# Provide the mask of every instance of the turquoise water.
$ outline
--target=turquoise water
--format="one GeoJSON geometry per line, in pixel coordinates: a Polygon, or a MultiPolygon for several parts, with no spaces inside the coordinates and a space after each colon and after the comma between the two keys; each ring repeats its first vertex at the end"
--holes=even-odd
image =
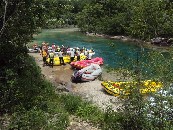
{"type": "Polygon", "coordinates": [[[34,37],[34,42],[36,42],[40,44],[44,41],[49,43],[49,45],[53,45],[51,44],[54,43],[57,45],[61,46],[61,45],[73,47],[81,47],[79,48],[85,47],[89,49],[92,48],[94,49],[96,53],[94,56],[95,57],[102,57],[104,60],[104,65],[107,66],[116,68],[116,67],[132,65],[133,64],[132,62],[136,61],[138,54],[137,54],[140,50],[140,48],[131,43],[123,42],[121,41],[108,39],[99,37],[87,36],[77,31],[72,32],[74,31],[58,30],[43,30],[42,33],[41,33],[34,37]]]}

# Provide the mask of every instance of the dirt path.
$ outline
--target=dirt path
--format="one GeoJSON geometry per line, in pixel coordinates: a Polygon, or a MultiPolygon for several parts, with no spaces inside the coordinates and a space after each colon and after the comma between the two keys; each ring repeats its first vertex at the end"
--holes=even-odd
{"type": "MultiPolygon", "coordinates": [[[[80,95],[85,99],[91,101],[103,110],[105,110],[107,106],[111,106],[112,108],[116,110],[119,106],[121,104],[118,99],[118,98],[108,94],[104,91],[101,85],[101,81],[97,79],[94,81],[87,82],[83,83],[72,83],[71,80],[71,76],[73,72],[70,65],[68,64],[67,64],[63,66],[55,66],[52,68],[51,68],[47,66],[43,67],[42,64],[42,57],[38,54],[40,53],[30,53],[30,55],[34,57],[36,62],[41,68],[43,75],[45,75],[46,79],[53,83],[54,86],[59,90],[66,91],[80,95]]],[[[72,117],[69,119],[72,119],[70,124],[72,125],[67,129],[70,130],[76,130],[74,129],[83,130],[97,130],[99,129],[90,126],[86,123],[83,124],[83,125],[74,119],[78,119],[76,118],[72,117]]],[[[116,80],[118,77],[115,75],[111,75],[107,73],[103,70],[102,77],[105,80],[116,80]]]]}

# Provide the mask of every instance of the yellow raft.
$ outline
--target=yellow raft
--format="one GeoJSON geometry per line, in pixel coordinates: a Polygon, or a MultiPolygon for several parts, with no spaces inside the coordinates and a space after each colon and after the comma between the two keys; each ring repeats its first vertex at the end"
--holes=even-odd
{"type": "Polygon", "coordinates": [[[161,82],[156,82],[149,80],[145,80],[147,81],[143,81],[138,84],[137,82],[119,82],[105,81],[101,83],[101,84],[106,91],[110,94],[116,96],[118,96],[123,95],[121,96],[126,96],[130,94],[132,88],[133,90],[134,86],[138,86],[136,85],[140,86],[139,92],[142,94],[152,93],[155,92],[160,89],[163,85],[161,82]]]}
{"type": "MultiPolygon", "coordinates": [[[[60,62],[59,57],[55,57],[54,60],[54,65],[60,65],[60,62]]],[[[70,63],[70,56],[64,56],[63,59],[64,59],[64,63],[70,63]]],[[[86,56],[85,55],[81,55],[80,58],[80,60],[85,60],[86,58],[86,56]]],[[[48,59],[46,60],[49,65],[50,58],[46,58],[48,59]]],[[[74,61],[77,61],[77,56],[75,56],[74,61]]]]}
{"type": "MultiPolygon", "coordinates": [[[[80,55],[80,61],[84,60],[88,57],[84,55],[80,55]]],[[[74,61],[77,61],[77,56],[75,56],[74,61]]]]}

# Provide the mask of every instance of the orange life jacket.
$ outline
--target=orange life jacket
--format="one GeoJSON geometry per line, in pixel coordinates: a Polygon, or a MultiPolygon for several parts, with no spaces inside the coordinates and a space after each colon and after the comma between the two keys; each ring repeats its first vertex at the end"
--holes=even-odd
{"type": "Polygon", "coordinates": [[[43,51],[42,54],[43,57],[46,57],[47,55],[46,51],[43,51]]]}

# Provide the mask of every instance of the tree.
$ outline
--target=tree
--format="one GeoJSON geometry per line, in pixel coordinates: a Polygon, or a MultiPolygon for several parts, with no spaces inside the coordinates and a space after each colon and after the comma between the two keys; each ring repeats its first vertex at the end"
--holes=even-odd
{"type": "MultiPolygon", "coordinates": [[[[1,75],[0,77],[2,77],[0,84],[0,89],[1,107],[0,105],[1,110],[0,113],[6,111],[11,111],[14,106],[17,105],[24,103],[24,100],[28,97],[22,96],[25,92],[30,91],[28,86],[30,85],[25,83],[25,87],[20,84],[24,81],[20,80],[26,76],[23,75],[27,75],[28,71],[30,70],[31,64],[28,63],[28,57],[26,45],[32,39],[32,35],[37,32],[38,27],[41,27],[46,23],[47,13],[44,7],[44,3],[43,5],[40,0],[15,0],[17,1],[9,0],[4,0],[0,2],[0,31],[1,29],[0,36],[0,53],[1,51],[0,60],[1,75]],[[21,99],[19,98],[21,95],[21,99]],[[25,88],[26,86],[26,89],[22,89],[25,88]]],[[[29,101],[33,100],[34,96],[33,98],[29,101]]]]}
{"type": "Polygon", "coordinates": [[[170,2],[169,4],[165,1],[158,1],[156,0],[152,1],[148,0],[144,0],[144,1],[134,3],[131,7],[132,17],[131,16],[130,26],[126,28],[129,33],[129,35],[142,39],[149,39],[153,37],[157,37],[166,34],[166,35],[170,33],[166,32],[171,29],[167,29],[172,27],[172,19],[172,15],[170,15],[170,12],[172,12],[172,9],[170,7],[172,6],[170,2]]]}

